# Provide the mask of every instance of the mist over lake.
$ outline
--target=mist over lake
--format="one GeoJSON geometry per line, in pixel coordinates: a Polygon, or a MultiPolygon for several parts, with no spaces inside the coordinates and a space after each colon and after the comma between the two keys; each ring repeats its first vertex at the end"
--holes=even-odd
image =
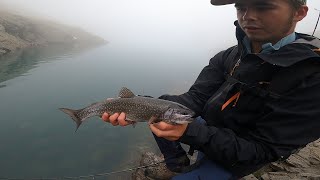
{"type": "MultiPolygon", "coordinates": [[[[107,44],[96,47],[75,50],[73,47],[60,45],[43,47],[35,47],[18,50],[0,57],[0,178],[54,178],[70,176],[78,176],[116,171],[137,166],[141,153],[147,151],[158,152],[158,148],[146,123],[138,123],[135,128],[131,127],[114,127],[96,117],[88,119],[75,133],[75,123],[65,114],[59,110],[60,106],[78,109],[107,98],[118,96],[118,91],[123,87],[127,87],[137,94],[157,97],[163,94],[179,94],[187,91],[193,83],[203,67],[207,65],[210,58],[220,51],[236,43],[233,22],[236,18],[235,11],[232,5],[224,8],[211,6],[209,1],[183,0],[172,1],[168,0],[139,0],[134,2],[129,0],[109,0],[105,1],[91,0],[76,1],[50,0],[36,0],[32,1],[18,0],[4,0],[0,3],[1,7],[22,14],[26,12],[70,25],[79,27],[106,40],[107,44]]],[[[310,0],[310,14],[297,28],[298,32],[309,33],[313,30],[318,13],[312,9],[320,7],[320,0],[310,0]]],[[[108,179],[126,179],[131,173],[108,175],[108,179]]]]}
{"type": "Polygon", "coordinates": [[[92,118],[84,123],[75,134],[75,123],[57,108],[62,107],[70,107],[77,109],[109,97],[117,97],[119,89],[124,86],[139,94],[157,97],[165,93],[176,94],[182,93],[187,90],[194,81],[200,71],[208,62],[207,55],[195,50],[189,49],[186,53],[174,52],[168,49],[157,50],[131,49],[126,49],[110,44],[89,50],[73,51],[67,48],[57,47],[46,47],[29,49],[2,57],[0,61],[0,72],[1,76],[0,89],[0,112],[1,116],[0,137],[0,171],[1,177],[27,178],[44,177],[53,177],[76,176],[99,173],[135,166],[143,151],[158,151],[150,131],[146,123],[138,123],[136,127],[114,127],[98,118],[92,118]]]}

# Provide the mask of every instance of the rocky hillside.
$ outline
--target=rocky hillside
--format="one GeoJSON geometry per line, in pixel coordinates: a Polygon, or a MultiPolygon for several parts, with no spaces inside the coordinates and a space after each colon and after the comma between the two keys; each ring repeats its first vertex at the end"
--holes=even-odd
{"type": "Polygon", "coordinates": [[[68,26],[59,24],[54,22],[45,20],[41,20],[34,18],[25,17],[20,15],[10,13],[6,11],[0,11],[0,55],[1,55],[23,48],[31,46],[38,46],[54,44],[68,44],[79,47],[88,47],[101,44],[106,43],[106,41],[98,37],[84,31],[78,28],[68,26]]]}

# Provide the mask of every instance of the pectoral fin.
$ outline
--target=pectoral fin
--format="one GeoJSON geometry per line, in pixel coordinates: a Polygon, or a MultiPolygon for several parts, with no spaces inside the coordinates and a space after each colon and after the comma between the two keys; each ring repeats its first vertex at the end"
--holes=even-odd
{"type": "Polygon", "coordinates": [[[148,124],[154,124],[159,122],[162,121],[162,120],[157,117],[153,116],[149,119],[148,124]]]}
{"type": "Polygon", "coordinates": [[[131,123],[133,127],[135,127],[137,122],[137,121],[126,118],[125,120],[131,123]]]}

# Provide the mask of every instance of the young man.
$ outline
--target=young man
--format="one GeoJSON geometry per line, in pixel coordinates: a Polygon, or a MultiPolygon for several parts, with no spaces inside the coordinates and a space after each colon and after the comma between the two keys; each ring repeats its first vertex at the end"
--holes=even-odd
{"type": "MultiPolygon", "coordinates": [[[[204,68],[197,79],[188,92],[181,95],[165,95],[160,98],[181,103],[195,111],[200,117],[204,119],[205,123],[194,122],[184,125],[171,125],[161,122],[150,126],[161,151],[164,155],[168,168],[175,172],[182,172],[189,163],[188,158],[178,142],[188,144],[192,149],[199,150],[213,165],[211,177],[200,177],[202,178],[224,179],[234,177],[239,178],[256,171],[267,163],[286,158],[295,151],[320,137],[320,56],[315,52],[320,46],[320,40],[313,37],[295,32],[296,24],[306,16],[308,11],[305,0],[210,0],[213,5],[235,4],[238,21],[235,22],[238,45],[219,53],[211,59],[209,65],[204,68]],[[221,172],[225,174],[218,177],[221,172]]],[[[115,125],[120,125],[124,126],[128,124],[125,120],[125,113],[111,115],[105,114],[101,117],[115,125]]]]}

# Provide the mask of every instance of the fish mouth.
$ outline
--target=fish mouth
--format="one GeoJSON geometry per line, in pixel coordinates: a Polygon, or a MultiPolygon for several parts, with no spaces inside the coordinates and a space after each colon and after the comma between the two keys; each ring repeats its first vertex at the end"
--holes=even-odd
{"type": "Polygon", "coordinates": [[[169,108],[163,115],[163,119],[169,120],[171,122],[175,124],[184,124],[189,123],[193,121],[193,116],[194,118],[195,114],[193,111],[182,109],[184,110],[169,108]]]}
{"type": "Polygon", "coordinates": [[[175,118],[180,119],[188,119],[193,117],[193,115],[187,115],[177,114],[176,113],[175,118]]]}
{"type": "Polygon", "coordinates": [[[192,122],[194,118],[193,117],[192,115],[179,115],[181,114],[177,115],[173,118],[174,123],[179,124],[184,124],[192,122]]]}
{"type": "Polygon", "coordinates": [[[182,124],[180,125],[184,124],[187,124],[193,122],[193,119],[191,118],[187,118],[189,119],[179,120],[173,121],[175,125],[176,124],[182,124]]]}

